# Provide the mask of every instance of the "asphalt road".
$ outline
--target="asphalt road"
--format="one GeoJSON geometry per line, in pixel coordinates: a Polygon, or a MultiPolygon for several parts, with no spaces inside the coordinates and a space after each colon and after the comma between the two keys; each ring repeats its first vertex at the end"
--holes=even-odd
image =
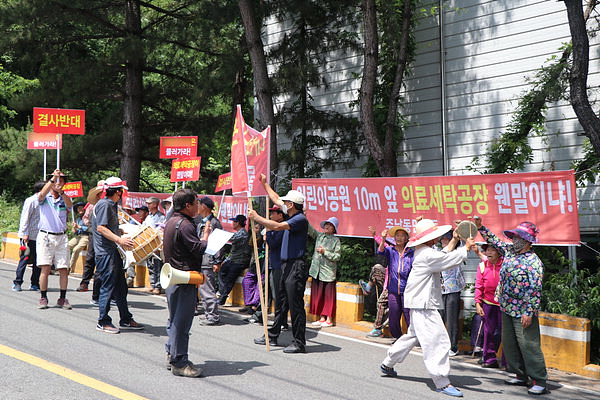
{"type": "MultiPolygon", "coordinates": [[[[28,291],[14,292],[10,290],[15,268],[14,263],[0,262],[0,399],[58,399],[231,399],[283,399],[443,399],[448,397],[435,392],[419,354],[411,354],[404,363],[396,366],[399,378],[383,377],[377,368],[385,355],[385,346],[307,329],[307,354],[284,354],[281,347],[274,347],[268,354],[263,346],[254,345],[251,340],[263,332],[260,326],[243,324],[240,313],[223,310],[223,325],[204,327],[195,322],[190,340],[190,359],[204,368],[204,377],[196,379],[174,377],[165,367],[164,343],[166,339],[165,325],[167,317],[166,303],[162,297],[135,292],[128,294],[130,309],[137,321],[146,325],[145,331],[133,331],[112,335],[95,331],[97,308],[89,304],[91,293],[67,292],[74,309],[64,310],[52,307],[46,310],[36,309],[39,293],[28,291]]],[[[451,380],[469,399],[516,399],[529,398],[524,388],[513,388],[503,384],[506,375],[494,370],[485,370],[469,364],[452,361],[451,380]]],[[[552,394],[542,397],[548,399],[599,399],[600,393],[551,383],[552,394]]],[[[49,302],[54,305],[58,297],[58,277],[50,276],[49,302]]],[[[284,332],[280,338],[280,345],[290,343],[290,332],[284,332]]],[[[118,323],[118,310],[111,310],[112,319],[118,323]]],[[[30,273],[27,270],[23,287],[27,290],[30,273]]],[[[79,280],[71,279],[68,285],[74,290],[79,280]]]]}

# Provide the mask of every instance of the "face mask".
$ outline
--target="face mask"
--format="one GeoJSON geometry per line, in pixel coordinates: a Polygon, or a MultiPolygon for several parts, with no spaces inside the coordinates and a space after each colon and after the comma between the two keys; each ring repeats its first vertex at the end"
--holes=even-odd
{"type": "Polygon", "coordinates": [[[514,237],[513,235],[513,245],[515,252],[519,253],[531,242],[529,242],[524,239],[520,237],[515,235],[514,237]]]}

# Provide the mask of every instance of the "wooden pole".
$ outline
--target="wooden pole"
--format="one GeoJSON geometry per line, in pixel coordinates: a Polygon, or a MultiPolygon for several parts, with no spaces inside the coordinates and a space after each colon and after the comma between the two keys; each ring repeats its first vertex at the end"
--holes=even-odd
{"type": "MultiPolygon", "coordinates": [[[[261,311],[263,311],[263,316],[267,315],[265,316],[268,322],[269,294],[269,270],[268,266],[269,258],[269,248],[268,244],[265,239],[265,259],[264,263],[265,267],[265,308],[261,311]]],[[[265,218],[269,220],[269,198],[267,195],[266,200],[266,214],[265,218]]]]}
{"type": "MultiPolygon", "coordinates": [[[[256,271],[258,280],[261,308],[263,310],[262,314],[263,320],[263,329],[265,338],[266,350],[270,352],[270,347],[267,324],[268,319],[265,310],[265,301],[263,289],[262,284],[262,278],[260,268],[259,257],[258,253],[257,240],[255,229],[255,225],[254,220],[251,219],[251,229],[256,271]]],[[[252,199],[249,195],[248,200],[248,211],[253,209],[252,203],[252,199]]]]}
{"type": "MultiPolygon", "coordinates": [[[[58,144],[57,149],[56,169],[60,169],[60,144],[59,146],[58,144]]],[[[60,139],[59,135],[57,135],[57,143],[59,143],[60,139]]]]}
{"type": "Polygon", "coordinates": [[[47,149],[44,149],[44,158],[43,175],[42,180],[45,181],[47,180],[47,149]]]}

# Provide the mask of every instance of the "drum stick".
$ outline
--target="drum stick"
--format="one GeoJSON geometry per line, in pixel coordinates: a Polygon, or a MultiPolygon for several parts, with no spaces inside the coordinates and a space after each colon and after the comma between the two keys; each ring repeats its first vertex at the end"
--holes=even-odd
{"type": "Polygon", "coordinates": [[[477,335],[473,350],[472,356],[474,357],[475,353],[475,349],[477,346],[477,345],[481,331],[483,324],[483,318],[480,323],[480,324],[477,335]]]}
{"type": "MultiPolygon", "coordinates": [[[[263,327],[265,338],[266,349],[269,353],[270,347],[267,325],[267,315],[265,311],[265,302],[260,269],[258,250],[257,243],[257,238],[255,229],[255,222],[251,218],[251,230],[256,270],[258,281],[260,298],[261,308],[262,309],[263,327]]],[[[249,195],[248,200],[248,211],[251,211],[253,208],[252,203],[252,199],[249,195]]]]}

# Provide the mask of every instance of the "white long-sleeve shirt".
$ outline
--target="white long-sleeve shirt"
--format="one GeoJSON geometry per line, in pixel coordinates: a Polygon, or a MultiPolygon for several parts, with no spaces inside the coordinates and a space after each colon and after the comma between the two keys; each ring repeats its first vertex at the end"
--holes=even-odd
{"type": "Polygon", "coordinates": [[[404,307],[418,309],[443,309],[441,282],[441,271],[455,267],[467,259],[467,251],[465,246],[451,252],[439,251],[423,244],[416,247],[411,273],[408,278],[404,294],[404,307]]]}
{"type": "Polygon", "coordinates": [[[29,240],[35,241],[37,237],[39,229],[39,222],[40,218],[38,193],[37,193],[25,199],[21,214],[18,233],[18,237],[21,238],[28,234],[29,240]]]}

